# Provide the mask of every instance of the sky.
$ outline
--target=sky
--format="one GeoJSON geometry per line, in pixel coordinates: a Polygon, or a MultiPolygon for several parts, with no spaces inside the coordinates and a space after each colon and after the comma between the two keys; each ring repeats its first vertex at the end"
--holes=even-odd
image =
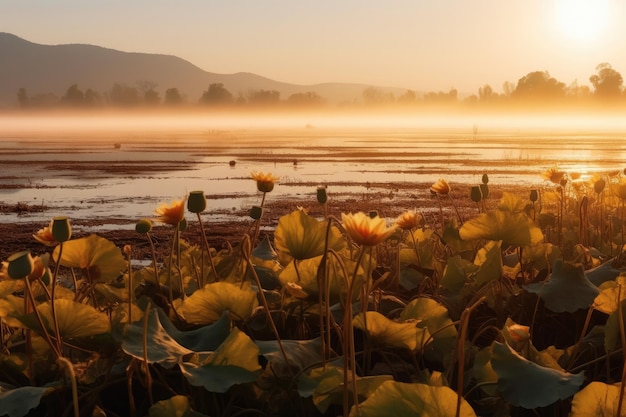
{"type": "Polygon", "coordinates": [[[91,44],[124,51],[176,55],[207,71],[224,74],[250,72],[279,81],[305,85],[329,82],[350,82],[427,91],[447,91],[455,87],[460,93],[475,93],[486,83],[499,92],[505,82],[514,82],[532,71],[548,71],[551,76],[568,85],[575,81],[580,85],[587,85],[598,64],[606,62],[622,74],[626,74],[626,27],[626,0],[331,0],[0,0],[0,31],[9,32],[32,42],[44,44],[91,44]]]}

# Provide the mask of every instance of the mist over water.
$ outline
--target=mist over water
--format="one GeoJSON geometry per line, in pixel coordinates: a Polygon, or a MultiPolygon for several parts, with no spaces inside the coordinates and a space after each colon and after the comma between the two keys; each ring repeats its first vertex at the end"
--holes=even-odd
{"type": "Polygon", "coordinates": [[[4,151],[0,158],[3,168],[0,178],[0,204],[45,204],[49,211],[19,216],[12,214],[0,215],[5,220],[47,220],[52,215],[70,215],[77,218],[125,218],[131,221],[150,216],[157,204],[185,196],[190,191],[203,189],[209,198],[208,212],[217,219],[257,203],[256,187],[250,177],[251,171],[271,172],[282,179],[271,196],[305,202],[314,200],[317,185],[328,185],[330,195],[350,192],[353,198],[365,198],[376,192],[402,193],[388,184],[399,184],[412,193],[426,193],[429,185],[442,177],[452,183],[478,184],[483,173],[488,173],[492,183],[537,186],[548,186],[539,174],[557,164],[562,170],[579,172],[587,178],[595,173],[624,168],[626,157],[626,120],[616,115],[563,114],[533,115],[445,113],[418,114],[338,113],[137,113],[111,113],[92,114],[77,113],[19,114],[0,114],[0,138],[4,151]]]}

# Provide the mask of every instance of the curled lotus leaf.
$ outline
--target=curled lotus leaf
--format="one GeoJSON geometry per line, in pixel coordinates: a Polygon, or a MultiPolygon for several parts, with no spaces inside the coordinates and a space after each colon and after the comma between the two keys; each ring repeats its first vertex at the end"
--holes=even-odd
{"type": "Polygon", "coordinates": [[[582,266],[560,260],[556,260],[554,264],[552,273],[544,283],[535,283],[524,286],[527,291],[538,294],[540,298],[544,301],[546,307],[554,312],[572,312],[582,309],[586,309],[592,304],[599,293],[599,289],[587,278],[582,266]]]}
{"type": "Polygon", "coordinates": [[[367,332],[374,342],[379,345],[386,346],[404,348],[414,351],[414,350],[421,349],[428,340],[430,336],[428,328],[421,328],[417,327],[415,322],[404,322],[400,323],[389,319],[380,313],[373,311],[368,311],[364,314],[360,312],[353,320],[354,327],[367,332]]]}
{"type": "MultiPolygon", "coordinates": [[[[86,275],[91,281],[102,282],[109,282],[119,277],[127,266],[126,262],[119,248],[112,242],[102,237],[93,234],[87,237],[71,240],[64,243],[60,262],[61,265],[68,267],[81,269],[85,271],[86,275]]],[[[53,255],[53,260],[57,260],[59,256],[60,246],[56,246],[53,255]]]]}
{"type": "Polygon", "coordinates": [[[228,311],[240,319],[245,320],[249,318],[258,304],[256,292],[251,289],[249,285],[243,288],[239,286],[226,282],[216,282],[207,285],[196,291],[190,296],[183,301],[177,309],[178,313],[189,323],[196,324],[208,324],[213,323],[220,319],[223,312],[228,311]]]}
{"type": "Polygon", "coordinates": [[[594,301],[594,308],[606,314],[611,314],[616,311],[617,311],[619,303],[626,299],[626,276],[620,275],[614,280],[603,282],[599,287],[600,292],[594,301]]]}
{"type": "Polygon", "coordinates": [[[386,381],[381,384],[366,400],[359,405],[358,410],[354,405],[350,412],[349,417],[385,417],[392,416],[415,417],[476,417],[476,413],[465,399],[461,399],[460,413],[456,413],[458,394],[447,386],[434,386],[417,383],[407,383],[392,381],[386,381]]]}
{"type": "Polygon", "coordinates": [[[534,245],[540,243],[543,239],[543,234],[540,228],[536,226],[530,218],[523,213],[518,213],[510,211],[495,210],[491,210],[476,217],[464,223],[459,230],[460,239],[469,240],[484,239],[496,241],[500,240],[503,241],[503,248],[509,245],[519,247],[534,245]]]}
{"type": "Polygon", "coordinates": [[[572,374],[541,366],[522,357],[507,344],[494,341],[491,362],[492,367],[498,376],[498,388],[504,399],[513,405],[529,409],[547,406],[561,399],[568,398],[576,393],[584,381],[584,373],[572,374]]]}
{"type": "Polygon", "coordinates": [[[312,258],[322,255],[326,249],[327,231],[328,229],[328,249],[332,249],[338,251],[346,247],[347,243],[341,234],[335,226],[331,226],[329,231],[327,222],[322,222],[309,215],[302,210],[297,210],[280,218],[274,233],[274,241],[281,264],[286,265],[291,259],[302,260],[312,258]]]}
{"type": "Polygon", "coordinates": [[[202,417],[207,416],[193,410],[190,405],[188,397],[181,395],[176,395],[168,399],[156,402],[155,404],[151,406],[148,412],[149,417],[202,417]]]}
{"type": "Polygon", "coordinates": [[[570,417],[613,417],[617,415],[626,415],[626,403],[622,404],[622,409],[620,413],[616,413],[621,388],[619,383],[611,385],[602,382],[594,381],[575,394],[572,401],[571,408],[570,417]]]}

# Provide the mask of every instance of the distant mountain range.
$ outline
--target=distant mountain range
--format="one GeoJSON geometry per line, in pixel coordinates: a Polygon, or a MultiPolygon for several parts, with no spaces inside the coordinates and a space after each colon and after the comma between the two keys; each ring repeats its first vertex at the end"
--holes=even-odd
{"type": "MultiPolygon", "coordinates": [[[[168,88],[177,88],[188,102],[196,103],[211,83],[221,83],[235,96],[258,90],[275,90],[280,92],[282,100],[295,93],[315,92],[330,103],[354,102],[362,100],[362,92],[371,85],[351,83],[326,83],[311,85],[298,85],[281,82],[250,73],[220,74],[208,72],[179,57],[168,55],[124,52],[86,44],[43,45],[30,42],[12,34],[0,32],[0,106],[13,106],[17,104],[17,91],[24,87],[29,95],[51,93],[61,98],[72,84],[77,84],[82,91],[91,89],[102,94],[110,90],[115,83],[135,87],[139,81],[148,81],[157,84],[156,90],[163,96],[168,88]]],[[[375,86],[380,91],[398,96],[405,93],[407,89],[375,86]]]]}

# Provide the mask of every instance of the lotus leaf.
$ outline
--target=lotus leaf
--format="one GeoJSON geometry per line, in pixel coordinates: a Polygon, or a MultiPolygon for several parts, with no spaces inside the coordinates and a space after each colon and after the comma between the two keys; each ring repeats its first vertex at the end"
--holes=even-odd
{"type": "MultiPolygon", "coordinates": [[[[302,260],[312,258],[322,255],[326,249],[327,231],[327,223],[319,221],[301,210],[297,210],[280,218],[274,233],[274,241],[281,263],[285,266],[291,259],[302,260]]],[[[339,251],[347,246],[346,241],[336,227],[332,226],[328,234],[328,249],[339,251]]]]}
{"type": "Polygon", "coordinates": [[[582,309],[588,308],[594,301],[599,292],[598,288],[588,280],[582,267],[558,259],[554,264],[552,273],[544,283],[535,283],[524,286],[527,291],[538,294],[540,298],[544,301],[546,307],[554,312],[572,312],[582,309]]]}
{"type": "Polygon", "coordinates": [[[181,370],[191,385],[196,386],[202,386],[210,392],[225,393],[232,385],[256,381],[261,370],[258,360],[259,349],[249,337],[237,328],[233,328],[230,334],[215,352],[208,354],[206,359],[199,363],[184,362],[179,364],[181,370]]]}
{"type": "Polygon", "coordinates": [[[459,255],[455,255],[448,258],[441,282],[442,287],[452,292],[456,293],[460,291],[464,288],[468,273],[477,271],[477,267],[470,262],[464,259],[459,255]]]}
{"type": "Polygon", "coordinates": [[[149,408],[149,417],[206,417],[206,415],[197,412],[191,409],[188,397],[181,395],[177,395],[165,400],[159,401],[149,408]]]}
{"type": "MultiPolygon", "coordinates": [[[[61,336],[65,339],[73,339],[93,336],[105,333],[110,332],[110,324],[108,316],[103,312],[96,310],[93,306],[66,299],[57,299],[55,302],[56,315],[61,336]]],[[[48,326],[50,331],[53,332],[52,326],[53,320],[51,304],[49,301],[38,306],[37,309],[48,326]]]]}
{"type": "Polygon", "coordinates": [[[0,386],[0,408],[2,416],[15,417],[19,417],[26,416],[30,410],[36,407],[40,404],[41,398],[48,392],[53,389],[49,387],[36,387],[26,386],[4,391],[0,386]]]}
{"type": "Polygon", "coordinates": [[[196,324],[208,324],[217,322],[225,311],[229,311],[238,318],[244,320],[248,319],[258,305],[257,294],[249,286],[241,288],[237,285],[226,282],[215,282],[204,286],[203,288],[196,291],[190,296],[183,301],[177,309],[178,313],[189,323],[196,324]]]}
{"type": "Polygon", "coordinates": [[[24,284],[23,280],[18,280],[8,279],[4,281],[0,280],[0,299],[4,298],[9,295],[15,293],[15,292],[24,288],[24,284]]]}
{"type": "Polygon", "coordinates": [[[524,212],[527,203],[522,199],[518,196],[512,193],[507,192],[503,192],[502,196],[498,204],[498,210],[502,211],[506,211],[519,214],[524,212]]]}
{"type": "Polygon", "coordinates": [[[462,398],[460,413],[456,414],[458,394],[448,387],[442,386],[433,386],[416,383],[405,383],[393,381],[385,381],[365,401],[360,404],[358,409],[353,405],[349,417],[386,417],[391,416],[414,417],[476,417],[475,413],[469,404],[462,398]]]}
{"type": "Polygon", "coordinates": [[[366,332],[376,344],[393,347],[405,348],[413,351],[422,348],[429,338],[430,334],[427,328],[418,328],[415,322],[409,322],[399,323],[389,319],[380,313],[373,311],[369,311],[364,314],[360,312],[353,320],[353,326],[366,332]]]}
{"type": "MultiPolygon", "coordinates": [[[[617,310],[610,314],[606,322],[604,330],[604,343],[606,351],[610,352],[616,349],[621,346],[621,333],[626,331],[626,329],[620,329],[619,309],[615,309],[617,310]]],[[[622,300],[620,303],[620,307],[622,312],[622,316],[626,318],[626,300],[622,300]]]]}
{"type": "Polygon", "coordinates": [[[446,308],[436,301],[430,298],[417,298],[412,301],[404,308],[399,317],[400,321],[415,320],[419,328],[426,328],[432,336],[433,340],[426,349],[425,355],[428,359],[445,360],[449,358],[455,348],[457,335],[457,330],[449,316],[446,308]]]}
{"type": "Polygon", "coordinates": [[[478,266],[478,270],[475,275],[475,286],[480,287],[491,281],[500,279],[503,273],[502,256],[501,245],[499,241],[491,241],[478,251],[474,261],[474,264],[478,266]]]}
{"type": "MultiPolygon", "coordinates": [[[[325,367],[314,368],[308,375],[300,377],[298,386],[298,390],[301,396],[306,398],[312,397],[314,404],[320,412],[325,413],[331,404],[341,404],[344,385],[343,368],[338,366],[329,365],[325,367]]],[[[381,375],[377,376],[357,377],[356,383],[357,393],[360,397],[368,397],[384,382],[392,379],[391,375],[381,375]]],[[[352,384],[349,384],[348,389],[352,391],[352,384]]]]}
{"type": "Polygon", "coordinates": [[[0,317],[4,323],[12,327],[23,327],[22,323],[18,319],[18,317],[22,317],[24,314],[24,299],[10,294],[4,297],[0,298],[0,317]]]}
{"type": "Polygon", "coordinates": [[[148,363],[158,363],[162,364],[166,367],[171,367],[180,361],[183,356],[193,352],[177,343],[165,330],[161,324],[157,309],[149,309],[148,315],[146,331],[144,335],[144,325],[143,321],[135,322],[126,326],[122,342],[122,349],[128,354],[144,362],[144,356],[148,363]],[[146,350],[144,353],[144,337],[146,341],[146,350]]]}
{"type": "MultiPolygon", "coordinates": [[[[317,338],[308,340],[282,340],[281,343],[285,349],[289,365],[293,371],[298,372],[318,363],[322,362],[321,351],[321,338],[317,338]]],[[[276,373],[282,375],[291,376],[291,372],[288,369],[278,343],[276,340],[261,341],[259,339],[256,343],[260,350],[260,354],[266,358],[271,364],[272,370],[276,373]]]]}
{"type": "Polygon", "coordinates": [[[571,411],[568,417],[614,417],[617,415],[625,415],[626,411],[626,401],[622,406],[622,412],[616,413],[621,388],[619,383],[612,385],[597,381],[593,381],[579,392],[574,395],[571,406],[571,411]]]}
{"type": "Polygon", "coordinates": [[[584,380],[584,376],[582,372],[578,374],[572,374],[541,366],[522,357],[507,344],[493,342],[491,364],[498,377],[498,388],[505,400],[513,405],[529,409],[547,406],[561,399],[568,398],[578,391],[584,380]]]}
{"type": "MultiPolygon", "coordinates": [[[[71,240],[64,243],[60,264],[67,267],[78,268],[85,270],[87,276],[91,281],[104,282],[109,282],[119,277],[123,271],[127,266],[126,262],[119,248],[112,242],[99,236],[93,234],[87,237],[71,240]]],[[[53,260],[58,259],[60,246],[57,246],[53,253],[53,260]]]]}
{"type": "Polygon", "coordinates": [[[252,256],[260,259],[264,261],[272,261],[278,259],[278,255],[272,246],[268,235],[266,235],[259,244],[253,250],[251,254],[252,256]]]}
{"type": "Polygon", "coordinates": [[[492,210],[482,214],[464,223],[458,232],[462,240],[471,240],[484,239],[496,241],[503,240],[503,247],[512,246],[520,247],[534,245],[540,243],[543,239],[543,234],[539,228],[525,214],[508,211],[492,210]]]}
{"type": "Polygon", "coordinates": [[[616,268],[612,265],[612,261],[608,261],[600,265],[587,271],[586,272],[588,278],[593,284],[598,286],[602,284],[603,282],[615,280],[621,273],[626,273],[626,270],[623,268],[616,268]]]}
{"type": "Polygon", "coordinates": [[[595,309],[607,314],[611,314],[617,310],[619,303],[626,299],[626,276],[620,275],[614,280],[603,282],[599,287],[600,292],[594,301],[593,305],[595,309]]]}
{"type": "Polygon", "coordinates": [[[186,348],[196,352],[209,351],[213,351],[217,349],[229,335],[230,331],[231,323],[227,313],[223,313],[219,320],[209,325],[203,326],[195,329],[183,331],[179,330],[170,320],[165,312],[160,308],[156,308],[160,322],[166,332],[178,343],[186,348]]]}

